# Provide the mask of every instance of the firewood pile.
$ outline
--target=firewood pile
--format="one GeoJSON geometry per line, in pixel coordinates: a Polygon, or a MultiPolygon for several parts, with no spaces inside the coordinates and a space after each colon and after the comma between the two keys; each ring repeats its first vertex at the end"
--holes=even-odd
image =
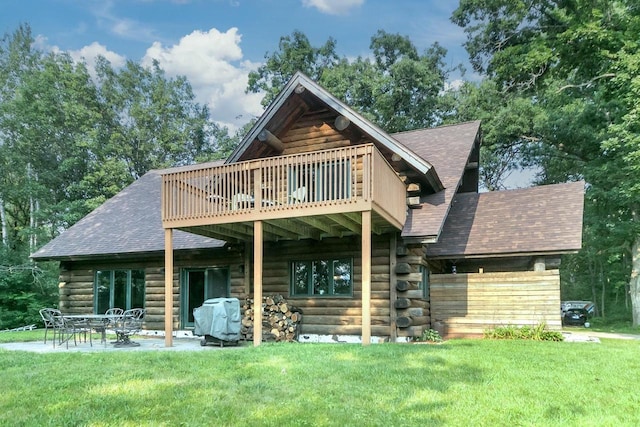
{"type": "MultiPolygon", "coordinates": [[[[262,321],[262,341],[296,341],[298,337],[300,325],[302,318],[302,311],[298,308],[291,306],[282,295],[263,296],[262,308],[263,306],[262,321]]],[[[254,300],[247,297],[242,305],[241,309],[244,314],[241,323],[241,334],[245,340],[253,340],[254,332],[254,300]]]]}

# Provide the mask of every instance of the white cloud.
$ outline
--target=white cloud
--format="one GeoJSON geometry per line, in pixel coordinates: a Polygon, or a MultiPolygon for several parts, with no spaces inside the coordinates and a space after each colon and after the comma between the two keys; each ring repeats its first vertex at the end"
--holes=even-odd
{"type": "Polygon", "coordinates": [[[126,58],[112,51],[110,51],[103,45],[97,42],[94,42],[89,45],[85,46],[78,50],[74,50],[68,51],[69,55],[77,62],[84,60],[88,66],[89,70],[93,70],[95,67],[96,59],[99,55],[105,57],[111,64],[114,68],[118,68],[124,66],[126,61],[126,58]]]}
{"type": "Polygon", "coordinates": [[[334,15],[346,15],[354,8],[361,6],[365,0],[302,0],[303,6],[317,9],[322,13],[334,15]]]}
{"type": "Polygon", "coordinates": [[[461,79],[454,79],[454,80],[446,82],[445,81],[444,90],[447,91],[456,91],[460,89],[463,85],[465,81],[461,79]]]}
{"type": "Polygon", "coordinates": [[[262,114],[263,109],[260,104],[261,94],[245,94],[249,72],[257,68],[259,64],[244,60],[240,46],[241,38],[237,28],[232,28],[223,33],[214,28],[207,32],[195,31],[181,38],[177,44],[165,47],[159,42],[155,42],[147,50],[142,62],[143,66],[150,66],[155,58],[168,76],[185,75],[192,86],[198,102],[209,106],[213,120],[222,125],[227,126],[233,131],[254,117],[262,114]]]}
{"type": "MultiPolygon", "coordinates": [[[[78,50],[70,50],[65,52],[71,57],[75,63],[84,62],[87,66],[88,71],[92,78],[96,78],[95,66],[98,55],[105,57],[115,69],[124,66],[127,61],[125,57],[107,49],[107,47],[97,42],[94,42],[89,45],[85,46],[78,50]]],[[[34,46],[40,50],[52,52],[57,54],[64,52],[56,45],[49,45],[47,38],[41,35],[36,35],[34,42],[34,46]]]]}

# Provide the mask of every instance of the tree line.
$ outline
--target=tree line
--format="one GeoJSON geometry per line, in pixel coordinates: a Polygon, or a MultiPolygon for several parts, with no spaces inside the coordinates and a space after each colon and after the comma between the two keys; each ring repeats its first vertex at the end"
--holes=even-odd
{"type": "MultiPolygon", "coordinates": [[[[640,322],[640,222],[638,216],[640,200],[640,48],[640,9],[632,0],[462,0],[450,19],[467,32],[466,48],[474,71],[483,77],[480,82],[466,81],[454,89],[446,85],[455,68],[445,66],[446,49],[436,43],[421,53],[408,37],[379,31],[371,37],[369,56],[350,59],[336,54],[336,39],[314,47],[300,30],[282,37],[275,51],[266,53],[263,65],[249,75],[248,91],[265,93],[263,104],[267,106],[296,71],[302,71],[383,129],[393,132],[482,119],[481,182],[487,190],[503,189],[506,176],[525,167],[536,171],[534,185],[586,180],[583,251],[565,258],[561,267],[563,299],[590,299],[598,303],[599,315],[640,322]]],[[[28,253],[52,238],[148,170],[226,157],[242,135],[215,126],[205,106],[197,105],[187,79],[167,77],[157,63],[148,69],[130,61],[119,70],[100,58],[92,76],[86,65],[64,54],[35,51],[28,26],[22,26],[0,42],[0,180],[0,211],[2,222],[2,251],[0,255],[0,328],[22,320],[18,314],[28,303],[41,307],[42,300],[55,298],[56,268],[29,264],[28,253]],[[6,307],[14,307],[14,316],[6,315],[6,307]]]]}

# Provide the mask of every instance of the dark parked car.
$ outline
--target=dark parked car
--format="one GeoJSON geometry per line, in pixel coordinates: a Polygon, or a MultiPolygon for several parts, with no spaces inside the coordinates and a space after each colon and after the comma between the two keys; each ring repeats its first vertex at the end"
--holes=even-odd
{"type": "Polygon", "coordinates": [[[562,325],[582,326],[586,326],[588,313],[586,309],[580,308],[571,308],[563,312],[562,319],[562,325]]]}

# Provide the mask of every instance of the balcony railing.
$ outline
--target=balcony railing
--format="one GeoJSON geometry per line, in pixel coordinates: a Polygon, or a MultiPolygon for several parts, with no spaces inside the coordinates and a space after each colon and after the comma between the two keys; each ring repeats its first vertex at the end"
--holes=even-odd
{"type": "Polygon", "coordinates": [[[404,223],[406,213],[405,186],[395,172],[372,144],[248,161],[163,174],[162,182],[162,217],[165,227],[172,228],[265,219],[272,219],[358,211],[371,209],[377,210],[397,227],[404,223]]]}

